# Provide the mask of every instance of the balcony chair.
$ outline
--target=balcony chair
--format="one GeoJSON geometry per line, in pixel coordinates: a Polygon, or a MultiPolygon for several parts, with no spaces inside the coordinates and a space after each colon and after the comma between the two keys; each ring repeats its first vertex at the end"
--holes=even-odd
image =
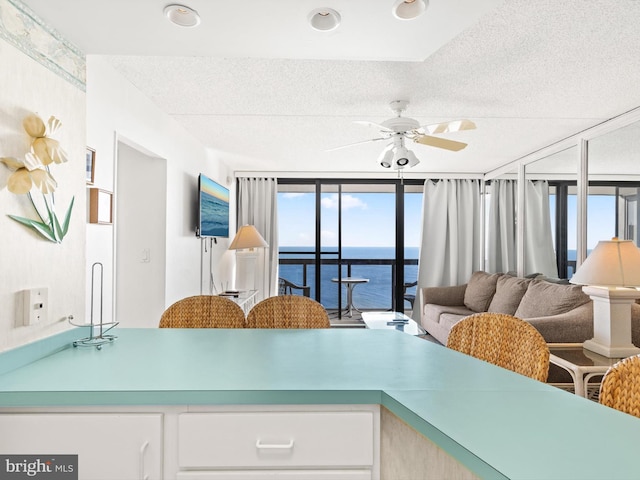
{"type": "Polygon", "coordinates": [[[636,355],[619,361],[608,370],[604,377],[600,388],[599,403],[640,418],[640,356],[636,355]]]}
{"type": "Polygon", "coordinates": [[[464,318],[453,326],[448,337],[447,347],[540,381],[545,382],[548,376],[549,364],[549,350],[543,336],[531,325],[525,321],[510,315],[495,313],[479,313],[464,318]]]}
{"type": "Polygon", "coordinates": [[[308,297],[296,295],[280,295],[267,298],[261,301],[252,308],[247,317],[247,327],[252,328],[330,328],[330,323],[328,315],[324,307],[318,302],[308,297]]]}
{"type": "Polygon", "coordinates": [[[302,290],[302,295],[306,297],[310,297],[310,286],[303,285],[303,286],[294,283],[281,277],[279,279],[279,295],[294,295],[294,290],[302,290]]]}
{"type": "Polygon", "coordinates": [[[227,298],[213,295],[199,295],[185,298],[176,302],[166,309],[162,315],[159,324],[159,328],[245,328],[245,318],[243,310],[233,301],[227,298]]]}
{"type": "Polygon", "coordinates": [[[416,295],[415,293],[407,293],[407,290],[412,287],[414,287],[419,283],[416,281],[412,282],[403,284],[403,296],[404,300],[409,302],[411,306],[411,310],[413,310],[415,301],[416,295]]]}

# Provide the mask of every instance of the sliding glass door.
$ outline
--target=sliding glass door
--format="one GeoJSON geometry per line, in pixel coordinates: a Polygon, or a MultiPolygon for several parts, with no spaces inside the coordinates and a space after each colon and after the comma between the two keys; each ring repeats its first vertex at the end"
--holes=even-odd
{"type": "Polygon", "coordinates": [[[371,180],[288,180],[280,180],[279,190],[280,276],[300,281],[311,287],[311,296],[318,300],[338,318],[355,318],[361,310],[404,310],[412,307],[404,302],[404,284],[417,279],[418,248],[421,225],[422,188],[420,184],[410,185],[399,181],[371,180]]]}

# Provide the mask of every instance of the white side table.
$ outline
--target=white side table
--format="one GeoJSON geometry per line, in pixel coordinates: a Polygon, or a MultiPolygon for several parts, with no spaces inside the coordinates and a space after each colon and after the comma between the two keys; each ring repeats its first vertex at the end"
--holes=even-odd
{"type": "Polygon", "coordinates": [[[608,358],[591,351],[583,348],[583,344],[579,343],[553,343],[548,345],[550,352],[550,363],[554,364],[564,369],[571,375],[574,385],[574,394],[587,398],[589,397],[588,391],[588,387],[600,384],[601,378],[594,382],[594,378],[602,377],[612,365],[618,362],[621,358],[608,358]]]}
{"type": "Polygon", "coordinates": [[[353,290],[356,285],[363,283],[368,283],[369,279],[357,277],[343,277],[341,278],[332,278],[331,281],[335,283],[344,283],[347,287],[347,305],[346,312],[349,317],[353,317],[353,310],[359,311],[353,303],[353,290]]]}
{"type": "Polygon", "coordinates": [[[245,315],[246,316],[256,303],[257,290],[240,290],[236,293],[223,293],[219,296],[223,296],[233,301],[239,305],[242,309],[245,315]]]}

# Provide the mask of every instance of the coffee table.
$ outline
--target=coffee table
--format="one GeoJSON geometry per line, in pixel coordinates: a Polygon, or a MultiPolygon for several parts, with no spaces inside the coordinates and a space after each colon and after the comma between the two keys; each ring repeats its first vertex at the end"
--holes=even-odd
{"type": "Polygon", "coordinates": [[[373,329],[384,329],[397,330],[412,335],[423,335],[427,333],[418,323],[411,319],[403,313],[390,311],[368,311],[366,312],[362,312],[362,319],[365,324],[366,328],[373,329]]]}
{"type": "Polygon", "coordinates": [[[564,369],[571,375],[574,385],[574,390],[575,394],[586,398],[590,397],[588,389],[590,387],[599,387],[603,376],[612,365],[618,362],[622,358],[609,358],[583,348],[583,343],[548,343],[550,354],[550,363],[554,364],[564,369]]]}

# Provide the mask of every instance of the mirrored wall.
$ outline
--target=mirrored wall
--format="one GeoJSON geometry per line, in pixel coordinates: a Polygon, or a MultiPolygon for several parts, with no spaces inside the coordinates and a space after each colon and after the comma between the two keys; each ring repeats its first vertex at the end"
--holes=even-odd
{"type": "Polygon", "coordinates": [[[640,122],[637,121],[594,138],[588,141],[588,189],[587,212],[587,255],[600,240],[609,240],[613,237],[633,240],[638,246],[638,196],[640,188],[640,122]]]}
{"type": "Polygon", "coordinates": [[[571,277],[575,269],[577,250],[577,194],[578,162],[578,146],[574,145],[525,165],[525,196],[524,271],[525,275],[539,274],[552,279],[566,279],[571,277]]]}
{"type": "MultiPolygon", "coordinates": [[[[519,275],[540,274],[553,279],[568,281],[582,261],[600,240],[608,240],[614,237],[633,240],[640,247],[640,209],[638,203],[640,192],[640,108],[630,112],[520,159],[517,163],[524,166],[516,171],[489,172],[485,178],[491,183],[513,178],[517,172],[517,182],[523,183],[517,190],[517,200],[512,200],[516,235],[515,246],[522,245],[521,250],[516,257],[516,270],[519,275]],[[518,214],[518,205],[522,205],[522,213],[518,214]]],[[[492,189],[487,185],[486,236],[486,270],[505,271],[514,270],[512,260],[502,263],[502,253],[492,246],[490,238],[494,235],[501,235],[502,231],[489,219],[492,189]]]]}

